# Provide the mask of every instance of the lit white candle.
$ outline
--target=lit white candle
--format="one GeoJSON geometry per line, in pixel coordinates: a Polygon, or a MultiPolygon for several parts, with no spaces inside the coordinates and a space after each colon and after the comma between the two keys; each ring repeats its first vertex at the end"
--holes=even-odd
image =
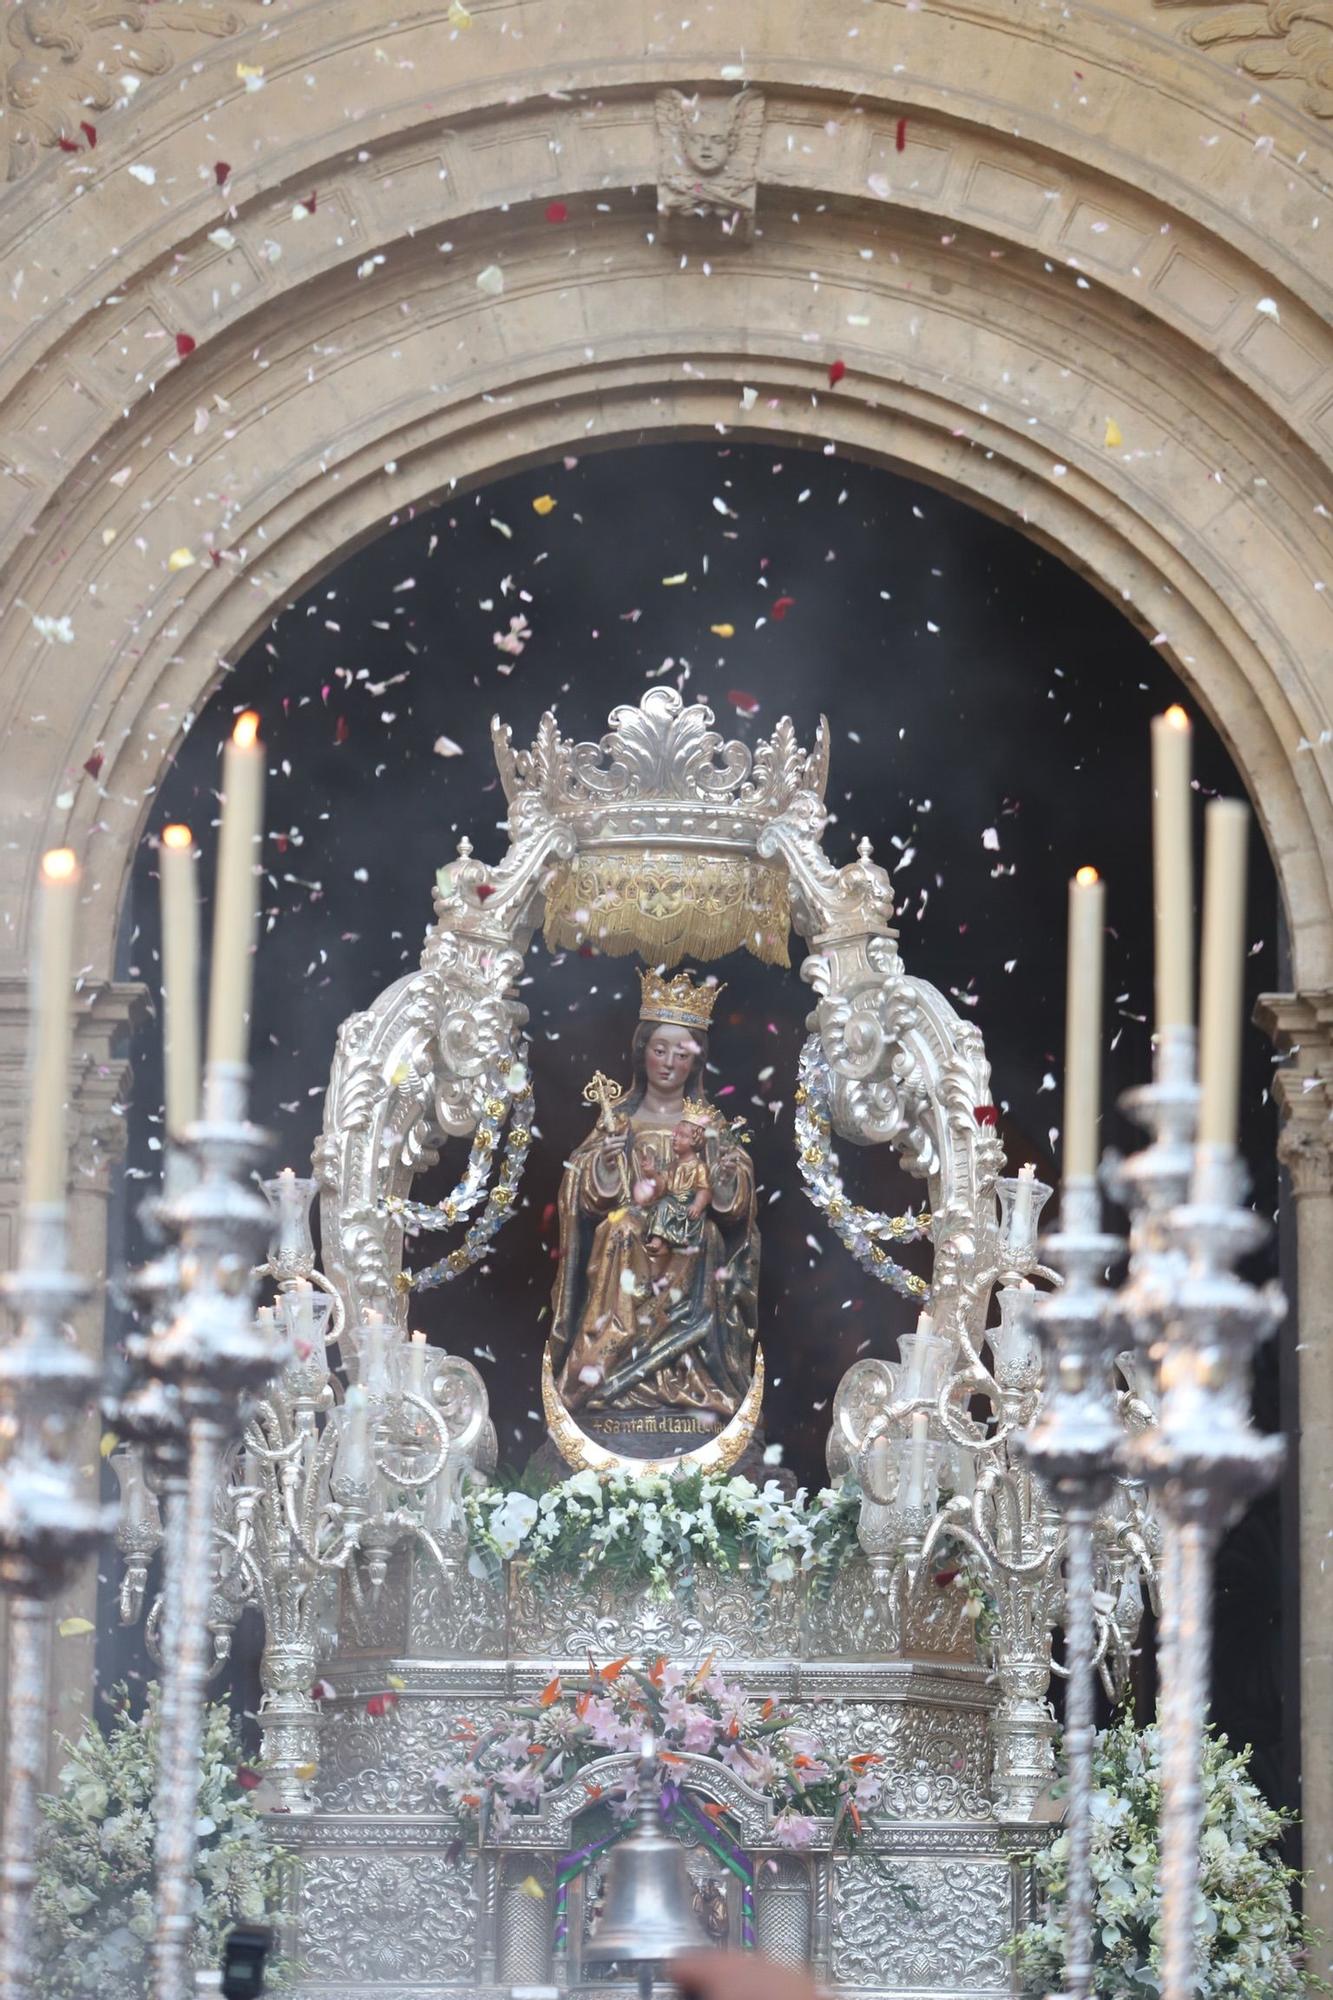
{"type": "Polygon", "coordinates": [[[248,710],[239,717],[224,755],[222,815],[213,924],[207,1055],[209,1064],[245,1064],[248,1051],[248,1031],[257,913],[257,845],[262,829],[265,751],[258,737],[258,717],[248,710]]]}
{"type": "Polygon", "coordinates": [[[1094,868],[1084,867],[1078,870],[1069,885],[1063,1172],[1066,1180],[1094,1176],[1097,1167],[1102,1031],[1105,887],[1094,868]]]}
{"type": "Polygon", "coordinates": [[[1184,709],[1175,704],[1152,722],[1153,852],[1155,927],[1156,1030],[1192,1025],[1194,1019],[1192,997],[1193,881],[1190,822],[1191,724],[1184,709]]]}
{"type": "Polygon", "coordinates": [[[1019,1169],[1011,1211],[1011,1235],[1015,1244],[1020,1246],[1026,1243],[1031,1221],[1034,1198],[1035,1164],[1027,1163],[1019,1169]]]}
{"type": "Polygon", "coordinates": [[[72,1024],[71,1001],[74,929],[81,870],[72,849],[48,850],[40,865],[39,936],[30,993],[31,1023],[31,1091],[25,1162],[25,1201],[30,1204],[49,1204],[64,1201],[66,1176],[65,1112],[69,1083],[72,1024]]]}
{"type": "Polygon", "coordinates": [[[1203,936],[1200,1007],[1200,1072],[1201,1090],[1199,1140],[1201,1145],[1229,1149],[1237,1144],[1243,993],[1245,895],[1249,815],[1247,805],[1235,800],[1215,800],[1206,808],[1203,936]]]}
{"type": "Polygon", "coordinates": [[[165,1115],[168,1138],[176,1138],[198,1118],[200,1053],[198,998],[199,956],[199,915],[197,893],[197,855],[189,826],[174,823],[163,828],[159,847],[165,1115]]]}

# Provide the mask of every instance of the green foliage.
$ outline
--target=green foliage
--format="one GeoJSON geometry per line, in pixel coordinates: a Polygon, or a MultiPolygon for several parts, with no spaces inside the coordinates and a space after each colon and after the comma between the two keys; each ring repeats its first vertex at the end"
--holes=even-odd
{"type": "MultiPolygon", "coordinates": [[[[1205,1743],[1202,1771],[1204,1818],[1199,1871],[1200,2000],[1271,2000],[1316,1989],[1302,1962],[1311,1934],[1291,1905],[1294,1872],[1283,1865],[1276,1845],[1286,1818],[1269,1806],[1248,1774],[1248,1752],[1232,1753],[1225,1738],[1211,1732],[1205,1743]]],[[[1095,1992],[1114,2000],[1147,2000],[1159,1991],[1161,1773],[1159,1728],[1138,1729],[1131,1714],[1098,1735],[1095,1752],[1092,1839],[1094,1907],[1095,1992]]],[[[1024,1971],[1043,1992],[1062,1988],[1064,1962],[1063,1918],[1067,1885],[1068,1839],[1062,1833],[1035,1862],[1044,1911],[1016,1940],[1015,1953],[1024,1971]]]]}
{"type": "MultiPolygon", "coordinates": [[[[145,1992],[153,1927],[152,1889],[158,1735],[157,1689],[153,1686],[142,1717],[132,1716],[124,1687],[114,1690],[116,1710],[107,1734],[88,1722],[59,1774],[58,1791],[40,1800],[44,1821],[34,1902],[37,1992],[45,2000],[118,2000],[145,1992]]],[[[280,1903],[283,1854],[236,1775],[243,1766],[241,1747],[225,1704],[213,1703],[205,1711],[200,1777],[194,1956],[199,1967],[220,1965],[223,1937],[238,1920],[261,1920],[280,1903]]],[[[268,1985],[282,1972],[270,1963],[268,1985]]]]}

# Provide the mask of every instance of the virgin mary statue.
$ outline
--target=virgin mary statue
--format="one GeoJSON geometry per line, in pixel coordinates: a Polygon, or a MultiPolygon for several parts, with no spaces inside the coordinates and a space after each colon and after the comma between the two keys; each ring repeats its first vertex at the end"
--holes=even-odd
{"type": "Polygon", "coordinates": [[[750,1383],[754,1356],[759,1250],[752,1161],[704,1090],[709,1024],[719,990],[679,973],[670,982],[652,971],[642,975],[641,1019],[631,1042],[632,1085],[624,1093],[599,1075],[584,1096],[602,1105],[597,1125],[568,1161],[559,1197],[561,1261],[554,1293],[550,1361],[566,1409],[612,1418],[626,1412],[692,1415],[705,1431],[734,1416],[750,1383]]]}

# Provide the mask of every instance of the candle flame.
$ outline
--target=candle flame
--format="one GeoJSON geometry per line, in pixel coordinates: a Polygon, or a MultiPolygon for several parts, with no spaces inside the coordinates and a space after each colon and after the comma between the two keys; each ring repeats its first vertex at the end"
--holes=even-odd
{"type": "Polygon", "coordinates": [[[1190,719],[1184,708],[1178,704],[1172,704],[1164,713],[1163,720],[1174,729],[1186,730],[1190,729],[1190,719]]]}
{"type": "Polygon", "coordinates": [[[172,823],[163,828],[160,838],[163,846],[173,849],[182,850],[191,848],[193,844],[193,836],[190,828],[182,823],[172,823]]]}
{"type": "Polygon", "coordinates": [[[54,883],[66,882],[77,878],[79,868],[76,853],[68,847],[46,851],[42,859],[40,871],[43,882],[54,883]]]}
{"type": "Polygon", "coordinates": [[[1096,867],[1084,866],[1078,869],[1074,878],[1077,885],[1081,887],[1089,887],[1095,885],[1101,879],[1096,867]]]}
{"type": "Polygon", "coordinates": [[[258,738],[259,716],[255,711],[246,710],[238,717],[233,729],[232,740],[239,748],[248,749],[254,746],[258,738]]]}

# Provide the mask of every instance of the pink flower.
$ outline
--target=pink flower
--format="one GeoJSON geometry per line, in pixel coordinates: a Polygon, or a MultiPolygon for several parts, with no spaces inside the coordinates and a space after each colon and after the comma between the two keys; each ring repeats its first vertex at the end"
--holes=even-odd
{"type": "Polygon", "coordinates": [[[682,1747],[686,1752],[709,1753],[713,1748],[719,1725],[704,1712],[696,1708],[689,1711],[684,1720],[682,1747]]]}
{"type": "Polygon", "coordinates": [[[587,1702],[583,1712],[583,1724],[594,1742],[610,1750],[624,1750],[633,1747],[636,1741],[636,1730],[621,1721],[613,1704],[607,1697],[594,1697],[587,1702]]]}
{"type": "Polygon", "coordinates": [[[808,1849],[817,1837],[818,1827],[816,1819],[787,1809],[775,1818],[773,1831],[779,1845],[793,1849],[808,1849]]]}

